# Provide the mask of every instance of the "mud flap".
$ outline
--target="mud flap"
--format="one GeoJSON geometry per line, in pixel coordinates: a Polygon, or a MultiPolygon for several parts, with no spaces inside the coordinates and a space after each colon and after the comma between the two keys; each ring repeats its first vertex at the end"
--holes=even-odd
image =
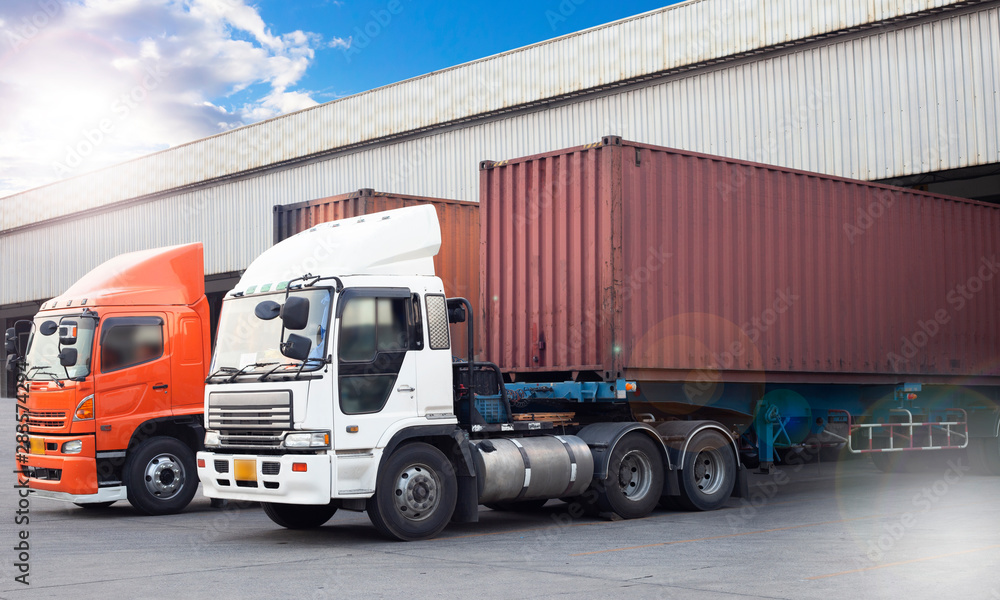
{"type": "Polygon", "coordinates": [[[478,482],[476,476],[469,476],[459,475],[457,478],[457,488],[458,494],[456,506],[451,521],[453,523],[471,523],[478,522],[479,507],[478,498],[478,482]]]}
{"type": "Polygon", "coordinates": [[[731,497],[736,498],[749,498],[749,481],[748,470],[744,465],[740,465],[737,470],[737,478],[732,492],[731,497]]]}

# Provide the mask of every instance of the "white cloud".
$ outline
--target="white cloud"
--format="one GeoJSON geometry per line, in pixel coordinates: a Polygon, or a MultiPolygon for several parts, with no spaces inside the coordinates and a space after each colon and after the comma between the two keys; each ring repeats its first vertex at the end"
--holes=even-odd
{"type": "Polygon", "coordinates": [[[0,197],[253,122],[315,105],[310,92],[294,89],[314,59],[314,48],[323,45],[320,36],[303,31],[273,33],[255,8],[240,0],[5,0],[0,8],[0,160],[0,197]],[[224,99],[236,93],[253,100],[235,107],[224,99]]]}
{"type": "Polygon", "coordinates": [[[341,48],[346,50],[350,48],[353,41],[353,36],[343,39],[345,38],[335,37],[329,42],[328,46],[332,48],[341,48]]]}

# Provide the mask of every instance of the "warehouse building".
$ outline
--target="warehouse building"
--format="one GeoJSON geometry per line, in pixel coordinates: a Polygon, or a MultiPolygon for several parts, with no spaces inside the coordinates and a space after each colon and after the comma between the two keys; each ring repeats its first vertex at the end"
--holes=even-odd
{"type": "Polygon", "coordinates": [[[594,142],[609,134],[641,142],[865,180],[879,181],[1000,203],[1000,0],[844,0],[819,4],[797,0],[692,0],[673,6],[468,63],[186,144],[129,162],[0,199],[0,325],[28,316],[94,266],[122,252],[194,241],[204,241],[208,290],[216,304],[254,257],[272,244],[274,207],[327,197],[366,188],[392,193],[478,201],[479,160],[511,158],[594,142]]]}

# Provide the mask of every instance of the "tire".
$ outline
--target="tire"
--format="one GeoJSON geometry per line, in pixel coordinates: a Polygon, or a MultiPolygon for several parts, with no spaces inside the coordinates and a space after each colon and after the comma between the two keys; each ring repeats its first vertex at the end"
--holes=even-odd
{"type": "Polygon", "coordinates": [[[992,476],[1000,476],[1000,438],[971,438],[967,451],[971,467],[973,472],[979,475],[992,476]]]}
{"type": "Polygon", "coordinates": [[[678,475],[682,495],[676,500],[679,506],[690,511],[706,511],[715,510],[725,505],[733,491],[737,476],[736,462],[729,439],[716,430],[706,430],[697,434],[690,442],[678,475]]]}
{"type": "Polygon", "coordinates": [[[175,438],[159,436],[144,441],[129,453],[124,469],[128,500],[136,510],[147,515],[163,515],[176,513],[184,509],[191,501],[197,489],[199,481],[196,475],[194,455],[189,447],[175,438]]]}
{"type": "Polygon", "coordinates": [[[456,507],[457,497],[457,483],[454,468],[442,452],[436,448],[425,443],[416,442],[399,447],[389,458],[380,470],[374,495],[367,500],[366,508],[371,521],[381,534],[391,539],[406,541],[430,539],[439,534],[449,523],[456,507]]]}
{"type": "Polygon", "coordinates": [[[630,433],[622,438],[615,446],[610,458],[607,478],[602,481],[596,482],[593,488],[597,492],[596,505],[600,512],[612,512],[625,519],[631,519],[644,517],[654,510],[661,497],[664,481],[664,467],[661,452],[651,438],[641,433],[630,433]]]}
{"type": "Polygon", "coordinates": [[[287,529],[313,529],[322,526],[336,513],[337,507],[331,503],[327,505],[300,505],[263,502],[261,505],[265,514],[276,524],[287,529]]]}
{"type": "Polygon", "coordinates": [[[486,507],[496,511],[521,512],[536,512],[546,505],[549,499],[537,499],[533,500],[528,500],[504,502],[492,503],[485,504],[486,507]]]}
{"type": "Polygon", "coordinates": [[[89,503],[73,503],[77,506],[83,509],[96,511],[105,509],[116,503],[116,501],[105,501],[107,502],[89,503]]]}

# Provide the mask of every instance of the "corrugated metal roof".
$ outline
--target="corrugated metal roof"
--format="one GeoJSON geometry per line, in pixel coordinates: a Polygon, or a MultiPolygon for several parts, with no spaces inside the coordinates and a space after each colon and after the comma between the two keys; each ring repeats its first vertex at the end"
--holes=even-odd
{"type": "Polygon", "coordinates": [[[732,56],[937,9],[980,3],[943,0],[842,0],[817,7],[816,3],[789,0],[693,0],[677,5],[447,69],[170,149],[116,166],[18,194],[0,202],[0,231],[64,215],[189,186],[329,151],[413,132],[599,88],[610,86],[691,65],[702,64],[732,56]]]}

